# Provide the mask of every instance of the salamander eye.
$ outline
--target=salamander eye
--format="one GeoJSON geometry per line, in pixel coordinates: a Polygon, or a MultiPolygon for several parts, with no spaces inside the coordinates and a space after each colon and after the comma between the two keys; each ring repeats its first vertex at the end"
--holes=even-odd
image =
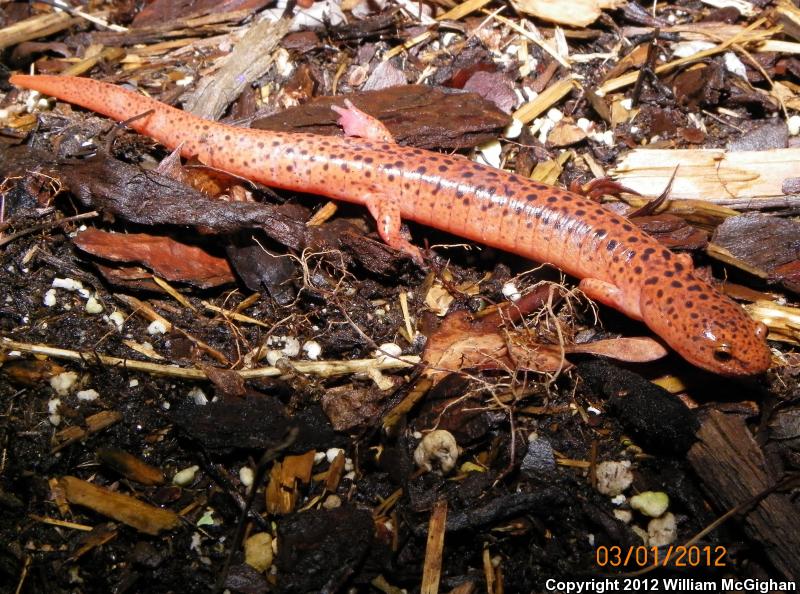
{"type": "Polygon", "coordinates": [[[755,336],[759,339],[765,338],[768,332],[768,329],[766,325],[760,322],[757,322],[755,330],[755,336]]]}
{"type": "Polygon", "coordinates": [[[724,343],[719,343],[714,347],[714,351],[713,355],[716,360],[723,363],[728,362],[732,359],[731,347],[730,344],[724,343]]]}

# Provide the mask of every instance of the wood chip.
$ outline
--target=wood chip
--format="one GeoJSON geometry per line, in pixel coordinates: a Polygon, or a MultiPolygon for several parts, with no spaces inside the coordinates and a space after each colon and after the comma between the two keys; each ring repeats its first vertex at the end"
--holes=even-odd
{"type": "Polygon", "coordinates": [[[751,208],[754,200],[776,199],[785,200],[782,188],[783,179],[797,174],[797,164],[800,160],[800,148],[788,148],[764,151],[727,152],[721,149],[689,149],[683,150],[639,149],[629,152],[611,173],[612,177],[625,186],[644,195],[657,195],[666,187],[677,167],[677,172],[670,193],[670,198],[690,198],[736,207],[751,208]]]}
{"type": "Polygon", "coordinates": [[[173,529],[179,526],[180,522],[179,516],[171,511],[153,506],[130,496],[115,492],[71,476],[66,476],[61,478],[59,482],[65,493],[67,499],[70,503],[87,507],[101,514],[126,524],[141,532],[152,535],[157,535],[160,531],[173,529]]]}

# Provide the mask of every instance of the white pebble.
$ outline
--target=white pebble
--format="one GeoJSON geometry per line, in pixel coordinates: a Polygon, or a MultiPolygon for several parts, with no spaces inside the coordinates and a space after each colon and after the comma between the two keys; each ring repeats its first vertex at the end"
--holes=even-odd
{"type": "Polygon", "coordinates": [[[53,307],[56,303],[56,293],[55,289],[50,289],[44,294],[43,304],[47,307],[53,307]]]}
{"type": "Polygon", "coordinates": [[[103,309],[102,305],[96,298],[92,296],[87,301],[85,307],[85,311],[90,314],[97,314],[102,313],[103,309]]]}
{"type": "Polygon", "coordinates": [[[129,387],[132,388],[138,387],[139,383],[139,380],[137,379],[131,379],[129,382],[129,387]]]}
{"type": "Polygon", "coordinates": [[[562,112],[556,108],[550,108],[547,113],[546,117],[553,122],[556,123],[562,120],[564,116],[563,112],[562,112]]]}
{"type": "Polygon", "coordinates": [[[521,298],[521,294],[515,285],[511,282],[508,282],[503,285],[502,290],[502,294],[508,299],[512,301],[517,301],[521,298]]]}
{"type": "Polygon", "coordinates": [[[93,401],[99,398],[99,394],[96,390],[92,389],[85,390],[81,390],[76,393],[77,399],[80,401],[93,401]]]}
{"type": "Polygon", "coordinates": [[[788,130],[790,135],[795,136],[800,135],[800,115],[796,114],[788,118],[787,123],[788,130]]]}
{"type": "Polygon", "coordinates": [[[655,518],[659,517],[665,513],[669,506],[669,498],[667,494],[663,492],[645,491],[630,498],[629,502],[631,507],[645,515],[655,518]]]}
{"type": "Polygon", "coordinates": [[[49,420],[52,425],[57,426],[61,423],[61,416],[57,413],[61,403],[61,401],[59,398],[54,398],[48,401],[48,406],[49,420]]]}
{"type": "Polygon", "coordinates": [[[326,497],[322,504],[323,509],[329,510],[341,507],[342,503],[341,498],[335,494],[331,494],[327,497],[326,497]]]}
{"type": "Polygon", "coordinates": [[[278,361],[284,357],[283,353],[278,350],[270,349],[272,350],[268,350],[265,357],[269,366],[274,367],[278,361]]]}
{"type": "Polygon", "coordinates": [[[243,466],[239,471],[239,477],[241,482],[244,486],[248,488],[252,486],[254,478],[254,474],[253,469],[247,466],[243,466]]]}
{"type": "Polygon", "coordinates": [[[505,128],[504,134],[505,138],[511,139],[519,137],[521,133],[523,128],[523,123],[519,119],[513,118],[511,123],[505,128]]]}
{"type": "Polygon", "coordinates": [[[678,533],[677,528],[677,522],[675,517],[672,513],[668,512],[661,517],[655,518],[649,522],[647,527],[648,539],[648,546],[652,546],[657,547],[672,544],[677,538],[678,533]]]}
{"type": "Polygon", "coordinates": [[[732,73],[746,80],[746,67],[738,56],[732,52],[728,52],[724,54],[724,61],[726,69],[732,73]]]}
{"type": "Polygon", "coordinates": [[[124,315],[121,311],[117,310],[108,315],[108,319],[114,324],[118,331],[121,331],[124,325],[125,319],[124,315]]]}
{"type": "Polygon", "coordinates": [[[457,443],[453,435],[447,431],[443,430],[434,430],[427,434],[418,445],[414,453],[414,459],[417,466],[424,469],[429,472],[433,469],[434,462],[438,464],[444,474],[449,473],[456,466],[459,450],[457,443]]]}
{"type": "Polygon", "coordinates": [[[303,352],[305,352],[307,358],[311,360],[318,360],[321,353],[322,349],[321,345],[315,341],[311,340],[304,343],[302,347],[303,352]]]}
{"type": "Polygon", "coordinates": [[[194,465],[179,471],[174,475],[173,480],[173,484],[180,486],[184,486],[188,485],[194,481],[196,474],[200,466],[194,465]]]}
{"type": "Polygon", "coordinates": [[[166,325],[160,320],[155,320],[149,324],[147,328],[147,332],[151,335],[161,334],[165,334],[167,331],[166,325]]]}
{"type": "Polygon", "coordinates": [[[326,458],[329,463],[331,463],[336,459],[338,455],[344,451],[340,448],[329,448],[325,453],[326,458]]]}
{"type": "Polygon", "coordinates": [[[51,377],[49,382],[52,389],[60,396],[66,396],[78,380],[78,375],[76,372],[68,371],[69,372],[64,372],[51,377]]]}
{"type": "Polygon", "coordinates": [[[586,118],[582,117],[577,120],[576,124],[578,128],[579,128],[585,132],[590,132],[594,127],[594,123],[590,120],[586,118]]]}
{"type": "Polygon", "coordinates": [[[632,98],[626,98],[620,101],[621,108],[622,107],[628,111],[632,110],[633,105],[632,100],[632,98]]]}
{"type": "Polygon", "coordinates": [[[389,358],[399,357],[402,353],[402,348],[398,345],[394,343],[384,343],[379,346],[377,350],[373,352],[373,357],[377,358],[379,362],[383,362],[389,358]]]}
{"type": "Polygon", "coordinates": [[[54,278],[52,282],[52,288],[58,288],[74,292],[83,289],[83,284],[78,280],[73,279],[68,277],[66,278],[54,278]]]}
{"type": "Polygon", "coordinates": [[[300,342],[297,338],[293,337],[286,337],[282,351],[283,354],[288,357],[296,357],[300,352],[301,347],[300,342]]]}
{"type": "Polygon", "coordinates": [[[502,147],[499,141],[496,140],[492,140],[477,147],[479,152],[477,160],[496,168],[500,168],[501,160],[502,147]]]}
{"type": "Polygon", "coordinates": [[[269,569],[273,562],[273,547],[272,549],[273,537],[268,533],[262,532],[251,535],[244,543],[245,563],[260,573],[262,573],[269,569]]]}
{"type": "Polygon", "coordinates": [[[715,43],[699,40],[692,41],[689,41],[677,43],[673,45],[673,58],[686,58],[694,55],[702,51],[716,47],[715,43]]]}
{"type": "Polygon", "coordinates": [[[618,520],[626,524],[630,523],[632,521],[633,515],[630,510],[617,509],[613,511],[614,517],[618,520]]]}
{"type": "Polygon", "coordinates": [[[623,461],[604,461],[597,465],[596,473],[597,479],[597,490],[604,495],[615,496],[620,494],[628,488],[633,482],[633,475],[630,461],[625,460],[623,461]]]}
{"type": "Polygon", "coordinates": [[[205,394],[202,389],[195,387],[188,393],[188,396],[193,399],[196,405],[204,406],[208,404],[208,398],[205,394]]]}

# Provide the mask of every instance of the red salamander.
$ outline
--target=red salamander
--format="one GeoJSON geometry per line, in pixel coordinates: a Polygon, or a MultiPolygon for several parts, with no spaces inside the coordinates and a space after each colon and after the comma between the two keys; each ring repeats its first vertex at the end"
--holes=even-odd
{"type": "Polygon", "coordinates": [[[400,235],[400,218],[408,219],[535,260],[552,264],[581,279],[580,288],[590,297],[643,322],[691,364],[727,376],[759,374],[770,367],[771,357],[766,341],[766,327],[750,318],[741,307],[695,275],[690,256],[672,253],[622,217],[577,194],[458,157],[396,145],[392,141],[243,129],[208,121],[119,87],[84,78],[14,75],[9,82],[85,107],[122,122],[134,118],[128,126],[208,165],[274,187],[310,193],[365,205],[376,219],[383,240],[418,257],[419,252],[400,235]]]}

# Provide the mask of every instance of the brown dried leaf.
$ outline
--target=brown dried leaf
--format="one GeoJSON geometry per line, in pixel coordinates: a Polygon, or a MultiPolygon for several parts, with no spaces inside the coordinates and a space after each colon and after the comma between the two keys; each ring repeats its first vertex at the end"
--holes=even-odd
{"type": "Polygon", "coordinates": [[[662,344],[649,337],[636,337],[632,338],[621,338],[600,340],[588,343],[569,345],[565,347],[566,353],[577,353],[598,355],[622,361],[635,363],[655,361],[666,356],[668,352],[662,344]]]}
{"type": "Polygon", "coordinates": [[[430,366],[428,374],[436,383],[449,373],[465,369],[495,370],[500,369],[551,372],[566,368],[567,364],[563,360],[559,350],[550,346],[532,344],[520,333],[501,333],[498,329],[488,328],[481,322],[473,324],[466,312],[460,311],[447,316],[439,328],[428,340],[423,358],[424,362],[430,366]]]}
{"type": "Polygon", "coordinates": [[[184,244],[168,237],[145,234],[124,234],[110,233],[95,229],[89,229],[73,239],[74,243],[81,249],[96,256],[115,261],[142,263],[166,280],[173,281],[186,282],[206,289],[235,281],[227,260],[209,254],[200,247],[184,244]]]}

